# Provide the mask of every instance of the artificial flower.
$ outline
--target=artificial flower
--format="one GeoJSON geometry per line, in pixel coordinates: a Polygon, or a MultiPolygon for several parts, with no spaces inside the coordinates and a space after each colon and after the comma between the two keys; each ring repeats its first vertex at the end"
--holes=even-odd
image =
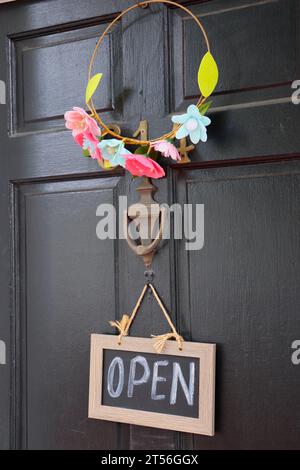
{"type": "Polygon", "coordinates": [[[109,161],[111,166],[116,166],[121,165],[119,166],[125,167],[125,156],[131,154],[125,147],[123,142],[117,139],[110,139],[106,140],[103,140],[97,145],[101,152],[103,159],[109,161]]]}
{"type": "Polygon", "coordinates": [[[148,158],[143,155],[130,154],[128,155],[123,155],[125,160],[125,167],[132,175],[137,176],[144,176],[156,179],[163,177],[165,173],[163,169],[160,165],[150,158],[148,158]]]}
{"type": "Polygon", "coordinates": [[[178,130],[176,134],[176,138],[180,139],[184,138],[189,135],[191,140],[193,144],[197,144],[200,139],[203,143],[207,141],[207,133],[206,126],[210,125],[211,121],[208,117],[202,115],[196,105],[190,105],[187,110],[186,114],[172,116],[172,121],[178,124],[182,124],[178,130]]]}
{"type": "Polygon", "coordinates": [[[83,150],[87,150],[90,154],[91,158],[101,160],[102,162],[103,158],[100,149],[98,148],[99,140],[92,135],[90,134],[91,135],[83,136],[82,146],[83,150]]]}
{"type": "Polygon", "coordinates": [[[91,136],[94,138],[101,135],[101,131],[97,124],[97,122],[86,113],[83,109],[78,107],[74,107],[72,111],[65,112],[65,118],[66,122],[65,124],[67,129],[72,130],[72,134],[75,141],[78,145],[83,146],[83,141],[85,136],[89,138],[91,136]]]}
{"type": "Polygon", "coordinates": [[[153,142],[151,145],[154,149],[155,150],[159,152],[165,157],[170,157],[174,160],[177,161],[181,159],[180,155],[176,147],[171,143],[165,140],[161,140],[159,141],[153,142]]]}

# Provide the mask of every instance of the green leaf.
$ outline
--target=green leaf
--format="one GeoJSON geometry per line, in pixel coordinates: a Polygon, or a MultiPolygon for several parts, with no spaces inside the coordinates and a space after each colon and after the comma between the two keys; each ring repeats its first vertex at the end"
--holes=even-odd
{"type": "Polygon", "coordinates": [[[85,157],[90,157],[90,154],[88,150],[86,149],[85,151],[83,148],[82,153],[82,155],[85,157]]]}
{"type": "Polygon", "coordinates": [[[89,80],[86,90],[86,104],[88,104],[95,92],[99,85],[102,78],[103,73],[99,73],[95,75],[89,80]]]}
{"type": "Polygon", "coordinates": [[[200,64],[198,72],[198,84],[202,95],[206,98],[210,96],[213,92],[218,82],[219,74],[217,65],[211,53],[207,52],[204,56],[200,64]]]}
{"type": "Polygon", "coordinates": [[[149,146],[140,146],[135,150],[134,154],[142,155],[146,157],[156,161],[158,156],[158,152],[156,152],[152,147],[149,151],[149,146]]]}
{"type": "Polygon", "coordinates": [[[211,101],[207,101],[209,102],[204,102],[199,108],[200,113],[203,115],[205,115],[210,108],[213,102],[211,101]]]}
{"type": "Polygon", "coordinates": [[[137,148],[134,153],[137,154],[142,155],[146,155],[148,151],[149,147],[147,146],[141,146],[137,148]]]}

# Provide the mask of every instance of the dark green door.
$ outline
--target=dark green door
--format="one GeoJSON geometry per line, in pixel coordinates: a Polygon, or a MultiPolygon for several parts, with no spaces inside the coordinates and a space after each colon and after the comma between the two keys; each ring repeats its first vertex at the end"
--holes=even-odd
{"type": "MultiPolygon", "coordinates": [[[[130,202],[136,200],[135,183],[123,171],[103,172],[90,160],[82,157],[64,127],[63,113],[75,105],[84,106],[84,92],[90,55],[97,39],[109,21],[134,1],[49,0],[18,2],[0,5],[0,80],[6,83],[7,104],[0,104],[0,257],[0,339],[7,348],[7,364],[0,364],[0,447],[39,449],[199,449],[300,448],[300,366],[292,365],[292,342],[299,339],[300,276],[299,211],[300,198],[299,107],[291,103],[292,82],[299,78],[299,2],[295,0],[260,1],[222,0],[184,2],[201,18],[209,34],[222,77],[213,99],[208,143],[194,150],[191,164],[168,167],[167,177],[157,183],[159,202],[205,204],[205,245],[201,251],[186,252],[184,241],[167,242],[156,256],[153,266],[156,286],[186,339],[217,343],[216,437],[208,438],[88,419],[89,334],[112,332],[107,321],[131,310],[144,281],[144,268],[122,241],[96,239],[97,205],[117,201],[119,195],[129,194],[130,202]]],[[[170,113],[183,110],[198,98],[195,77],[204,46],[195,24],[175,8],[152,6],[125,17],[105,41],[96,65],[106,78],[96,107],[107,122],[118,122],[125,134],[132,135],[143,118],[149,121],[150,135],[156,137],[169,129],[170,113]]],[[[149,296],[131,334],[146,336],[165,331],[165,324],[153,299],[149,296]]]]}

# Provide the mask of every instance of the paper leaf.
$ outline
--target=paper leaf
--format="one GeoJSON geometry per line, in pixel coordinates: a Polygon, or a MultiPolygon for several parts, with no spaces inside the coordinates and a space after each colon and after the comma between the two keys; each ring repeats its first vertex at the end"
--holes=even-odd
{"type": "Polygon", "coordinates": [[[218,72],[218,67],[211,53],[207,52],[204,56],[200,64],[198,74],[198,84],[202,95],[206,98],[210,96],[213,92],[218,82],[219,73],[218,72]]]}
{"type": "Polygon", "coordinates": [[[203,115],[205,115],[210,108],[212,104],[212,101],[207,101],[209,102],[204,102],[199,108],[200,113],[203,115]]]}
{"type": "Polygon", "coordinates": [[[82,155],[85,157],[90,157],[90,154],[88,150],[87,149],[83,149],[82,151],[82,155]]]}
{"type": "Polygon", "coordinates": [[[147,154],[148,150],[149,147],[147,146],[141,146],[137,148],[134,153],[136,154],[145,155],[147,154]]]}
{"type": "Polygon", "coordinates": [[[102,78],[103,73],[99,73],[95,75],[89,80],[86,90],[86,104],[88,104],[95,92],[99,85],[102,78]]]}
{"type": "Polygon", "coordinates": [[[146,157],[156,161],[157,159],[158,154],[152,147],[149,152],[149,146],[142,146],[138,147],[134,153],[134,154],[143,155],[146,157]]]}

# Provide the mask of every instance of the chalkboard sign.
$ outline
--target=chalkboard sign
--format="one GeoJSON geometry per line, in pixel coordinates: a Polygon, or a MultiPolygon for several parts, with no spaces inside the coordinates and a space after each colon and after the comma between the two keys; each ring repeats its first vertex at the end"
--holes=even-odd
{"type": "Polygon", "coordinates": [[[214,436],[214,399],[215,377],[215,345],[198,343],[184,342],[183,351],[179,351],[176,341],[167,341],[166,346],[161,354],[154,353],[153,340],[144,338],[137,338],[127,337],[122,339],[122,344],[118,345],[116,336],[106,335],[92,335],[91,344],[89,417],[93,418],[182,431],[214,436]]]}

